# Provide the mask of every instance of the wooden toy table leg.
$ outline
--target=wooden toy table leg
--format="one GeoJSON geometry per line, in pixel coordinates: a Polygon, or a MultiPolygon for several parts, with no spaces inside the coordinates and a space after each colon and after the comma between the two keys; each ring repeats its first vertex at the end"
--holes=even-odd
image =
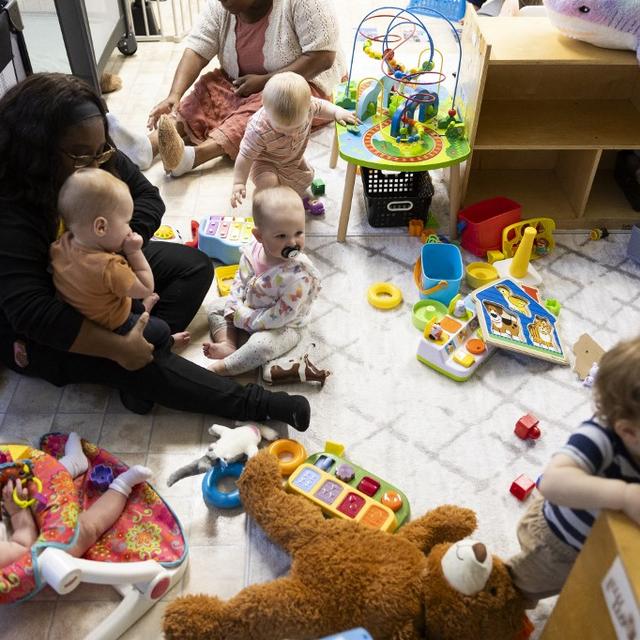
{"type": "Polygon", "coordinates": [[[338,154],[338,137],[337,130],[334,126],[334,133],[331,151],[330,158],[329,167],[332,169],[337,166],[338,154]]]}
{"type": "Polygon", "coordinates": [[[345,242],[352,201],[357,167],[358,166],[349,162],[347,165],[341,210],[338,229],[337,240],[340,242],[345,242]]]}
{"type": "Polygon", "coordinates": [[[449,224],[450,239],[453,240],[457,237],[457,216],[460,208],[461,194],[460,165],[458,162],[450,166],[449,195],[450,202],[449,213],[450,213],[449,224]]]}

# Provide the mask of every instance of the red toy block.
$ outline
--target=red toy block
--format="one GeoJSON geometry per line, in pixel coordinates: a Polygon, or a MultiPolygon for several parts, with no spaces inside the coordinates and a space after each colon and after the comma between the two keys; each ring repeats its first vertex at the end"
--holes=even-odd
{"type": "Polygon", "coordinates": [[[527,414],[518,420],[515,426],[514,433],[520,438],[524,440],[529,439],[535,440],[539,438],[541,434],[539,427],[538,428],[539,420],[532,414],[527,414]]]}
{"type": "Polygon", "coordinates": [[[510,489],[510,493],[515,496],[518,500],[523,501],[531,494],[535,485],[533,481],[525,475],[521,473],[512,483],[510,489]]]}

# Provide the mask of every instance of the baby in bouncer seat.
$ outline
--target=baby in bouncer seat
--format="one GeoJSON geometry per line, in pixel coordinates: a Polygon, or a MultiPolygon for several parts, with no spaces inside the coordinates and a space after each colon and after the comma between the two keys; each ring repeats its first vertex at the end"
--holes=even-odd
{"type": "MultiPolygon", "coordinates": [[[[88,509],[78,515],[79,532],[76,542],[67,552],[73,556],[81,557],[117,520],[125,507],[128,498],[134,486],[149,479],[152,474],[151,470],[141,465],[135,465],[114,479],[104,494],[88,509]]],[[[27,502],[30,496],[28,487],[22,485],[20,479],[9,479],[2,490],[2,504],[11,522],[12,535],[8,541],[0,541],[0,567],[5,567],[17,560],[27,552],[38,539],[39,533],[31,509],[19,505],[27,502]]],[[[59,461],[74,478],[85,472],[88,467],[88,461],[83,451],[81,442],[77,433],[72,432],[67,439],[64,456],[59,461]]],[[[36,499],[32,508],[39,504],[36,499]]]]}

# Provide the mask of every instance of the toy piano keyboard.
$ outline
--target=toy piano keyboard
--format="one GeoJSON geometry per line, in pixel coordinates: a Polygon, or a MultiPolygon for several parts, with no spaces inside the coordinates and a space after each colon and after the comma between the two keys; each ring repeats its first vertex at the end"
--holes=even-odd
{"type": "Polygon", "coordinates": [[[287,482],[287,490],[302,495],[321,507],[325,515],[359,522],[370,527],[392,533],[409,518],[410,508],[407,497],[395,487],[368,471],[332,452],[326,451],[312,455],[292,473],[287,482]]]}
{"type": "Polygon", "coordinates": [[[240,249],[252,240],[253,218],[248,218],[225,216],[209,216],[201,220],[198,235],[198,248],[210,257],[218,260],[224,264],[238,264],[240,257],[240,249]]]}
{"type": "Polygon", "coordinates": [[[465,381],[472,376],[478,367],[489,358],[495,349],[492,345],[486,343],[482,336],[475,306],[470,296],[464,297],[464,312],[458,318],[453,314],[453,310],[461,296],[456,296],[449,305],[449,312],[441,317],[433,316],[426,325],[418,346],[417,359],[428,366],[457,381],[465,381]]]}

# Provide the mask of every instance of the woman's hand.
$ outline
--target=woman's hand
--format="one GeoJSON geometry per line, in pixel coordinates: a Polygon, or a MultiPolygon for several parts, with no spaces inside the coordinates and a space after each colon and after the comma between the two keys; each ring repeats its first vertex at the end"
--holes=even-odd
{"type": "Polygon", "coordinates": [[[235,183],[233,186],[232,194],[230,199],[232,208],[236,208],[240,204],[241,204],[246,196],[246,184],[242,183],[235,183]]]}
{"type": "Polygon", "coordinates": [[[336,107],[334,114],[334,118],[337,122],[343,126],[345,126],[348,124],[360,124],[358,119],[353,112],[347,110],[341,107],[336,107]]]}
{"type": "Polygon", "coordinates": [[[153,360],[153,356],[154,346],[145,339],[143,333],[149,319],[149,314],[144,312],[129,333],[122,337],[121,342],[122,347],[113,359],[122,367],[130,371],[135,371],[141,369],[153,360]]]}
{"type": "Polygon", "coordinates": [[[174,112],[180,100],[179,96],[172,94],[170,94],[167,98],[158,103],[151,111],[149,115],[147,126],[149,130],[156,129],[158,121],[161,115],[174,112]]]}
{"type": "Polygon", "coordinates": [[[266,75],[249,74],[240,77],[232,83],[236,87],[235,92],[238,95],[242,97],[246,97],[253,94],[261,92],[263,89],[270,76],[266,75]]]}

